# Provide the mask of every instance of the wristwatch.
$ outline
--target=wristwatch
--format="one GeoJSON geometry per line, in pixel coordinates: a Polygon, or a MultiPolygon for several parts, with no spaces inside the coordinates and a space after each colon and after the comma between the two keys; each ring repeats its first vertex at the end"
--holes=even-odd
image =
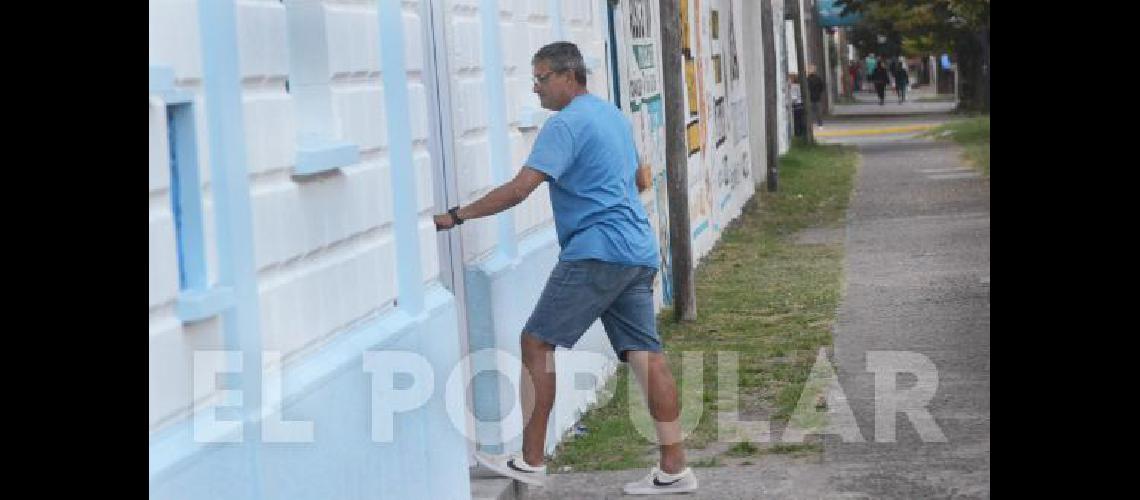
{"type": "Polygon", "coordinates": [[[449,215],[450,214],[455,225],[461,225],[464,221],[458,215],[458,211],[459,207],[455,206],[448,210],[449,215]]]}

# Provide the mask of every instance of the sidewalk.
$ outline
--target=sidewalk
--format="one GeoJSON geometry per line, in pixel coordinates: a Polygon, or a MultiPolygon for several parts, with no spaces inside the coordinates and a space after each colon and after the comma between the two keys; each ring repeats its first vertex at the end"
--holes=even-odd
{"type": "Polygon", "coordinates": [[[905,102],[899,104],[893,94],[893,90],[889,91],[885,104],[879,106],[877,95],[872,91],[865,90],[854,94],[858,104],[838,104],[834,106],[832,114],[824,118],[824,126],[814,126],[813,132],[817,140],[822,143],[866,144],[893,141],[905,136],[914,136],[929,130],[951,118],[956,105],[953,100],[919,102],[920,99],[936,97],[933,90],[928,87],[911,90],[905,102]]]}
{"type": "Polygon", "coordinates": [[[897,97],[893,88],[888,86],[883,106],[879,104],[877,94],[865,86],[863,91],[859,91],[854,94],[857,104],[839,104],[834,107],[831,114],[834,117],[850,117],[854,118],[887,115],[900,115],[930,113],[948,113],[953,111],[956,105],[951,96],[936,94],[932,88],[928,86],[908,90],[906,99],[902,104],[898,103],[897,97]],[[951,97],[951,100],[941,101],[925,101],[923,100],[937,98],[951,97]]]}
{"type": "Polygon", "coordinates": [[[847,281],[836,330],[833,362],[841,385],[866,443],[844,443],[830,435],[825,442],[824,463],[831,467],[830,490],[876,498],[989,498],[990,471],[990,323],[990,212],[989,181],[963,162],[959,146],[949,143],[896,135],[892,140],[859,145],[863,164],[856,179],[854,196],[848,212],[845,270],[847,281]],[[893,416],[895,439],[878,430],[876,395],[886,391],[869,367],[872,356],[889,352],[933,366],[930,378],[920,380],[913,374],[897,376],[897,390],[906,391],[921,385],[933,393],[925,407],[946,442],[939,442],[929,428],[921,429],[911,414],[893,416]]]}

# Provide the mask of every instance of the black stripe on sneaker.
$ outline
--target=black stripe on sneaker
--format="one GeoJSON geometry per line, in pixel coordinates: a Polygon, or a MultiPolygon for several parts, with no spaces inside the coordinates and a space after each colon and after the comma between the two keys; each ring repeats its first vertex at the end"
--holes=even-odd
{"type": "Polygon", "coordinates": [[[672,485],[680,481],[683,477],[672,481],[667,483],[661,482],[655,475],[653,482],[654,486],[667,486],[672,485]]]}
{"type": "Polygon", "coordinates": [[[514,459],[512,458],[507,461],[507,466],[516,471],[527,473],[534,473],[534,471],[531,471],[520,468],[514,464],[514,459]]]}

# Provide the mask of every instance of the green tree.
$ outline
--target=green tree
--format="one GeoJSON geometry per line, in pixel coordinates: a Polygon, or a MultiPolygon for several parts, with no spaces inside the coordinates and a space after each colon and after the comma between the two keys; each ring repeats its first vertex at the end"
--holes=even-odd
{"type": "Polygon", "coordinates": [[[852,29],[851,43],[862,53],[874,53],[887,56],[921,56],[942,52],[951,53],[959,65],[961,107],[968,110],[989,112],[989,58],[990,0],[837,0],[836,4],[844,6],[844,15],[854,12],[862,14],[862,21],[852,29]]]}

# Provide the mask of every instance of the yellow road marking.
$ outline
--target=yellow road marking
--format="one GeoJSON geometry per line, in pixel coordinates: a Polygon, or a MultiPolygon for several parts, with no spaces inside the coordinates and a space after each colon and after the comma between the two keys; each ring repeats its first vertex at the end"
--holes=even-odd
{"type": "Polygon", "coordinates": [[[893,127],[878,128],[856,129],[825,131],[815,131],[814,135],[817,137],[840,137],[862,135],[871,135],[914,132],[928,130],[935,128],[937,124],[922,124],[918,125],[912,125],[893,127]]]}

